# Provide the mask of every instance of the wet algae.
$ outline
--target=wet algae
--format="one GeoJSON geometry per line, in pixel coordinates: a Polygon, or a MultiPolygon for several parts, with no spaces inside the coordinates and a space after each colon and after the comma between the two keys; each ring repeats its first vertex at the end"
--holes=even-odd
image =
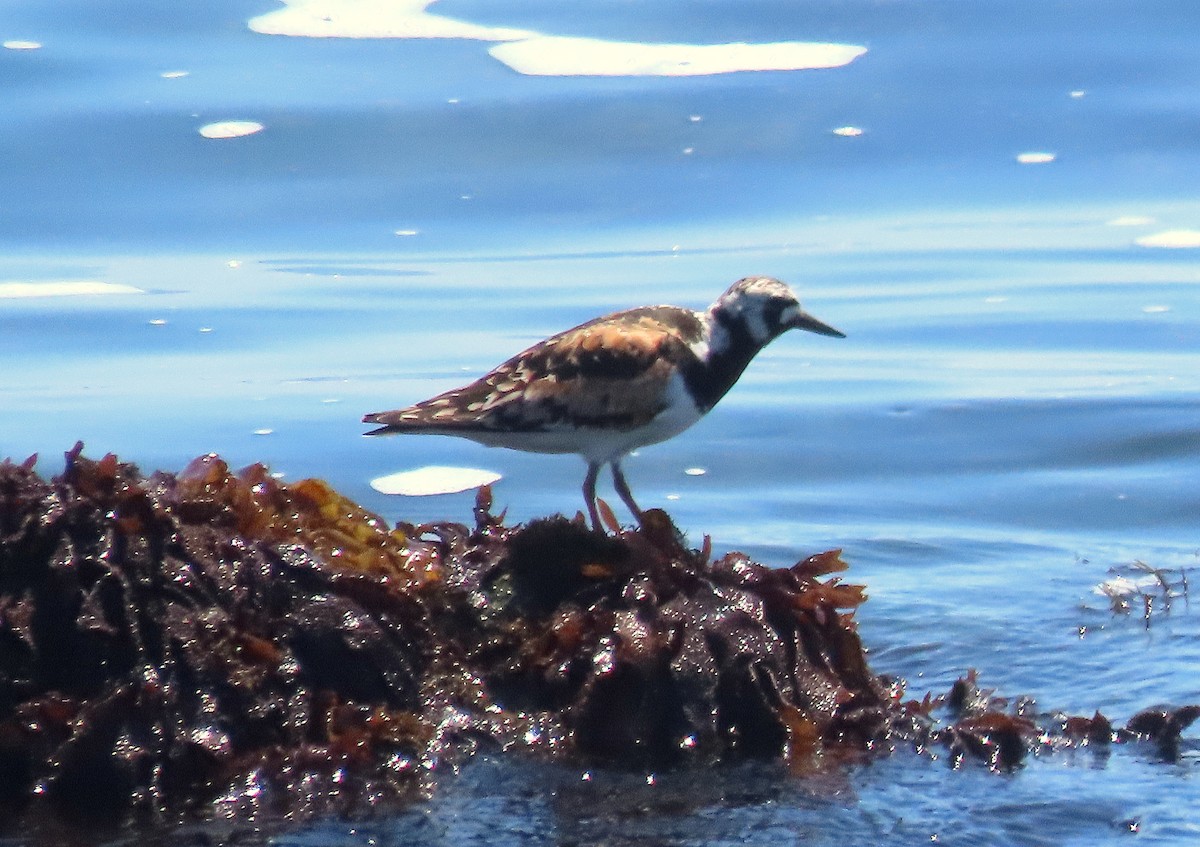
{"type": "Polygon", "coordinates": [[[89,461],[75,446],[62,474],[47,482],[35,472],[35,461],[0,463],[0,820],[12,822],[47,813],[69,821],[169,821],[188,816],[357,815],[428,794],[436,764],[484,748],[619,767],[663,767],[754,758],[779,759],[801,774],[894,749],[934,747],[1005,770],[1039,750],[1149,738],[1169,758],[1198,709],[1146,710],[1117,730],[1099,713],[1090,718],[1042,715],[984,692],[969,673],[944,697],[905,700],[903,684],[871,672],[852,620],[864,587],[842,582],[840,551],[821,552],[788,568],[768,568],[734,552],[713,560],[709,549],[691,550],[663,512],[651,511],[641,529],[600,534],[562,516],[511,527],[492,513],[488,490],[480,492],[472,526],[454,523],[391,527],[317,480],[282,483],[257,464],[235,473],[217,456],[201,456],[180,473],[144,475],[111,455],[89,461]]]}

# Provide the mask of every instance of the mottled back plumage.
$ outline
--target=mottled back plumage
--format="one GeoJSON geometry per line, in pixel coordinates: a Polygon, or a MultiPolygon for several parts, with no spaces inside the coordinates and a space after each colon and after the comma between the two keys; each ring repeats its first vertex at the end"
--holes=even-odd
{"type": "Polygon", "coordinates": [[[598,318],[556,335],[509,359],[477,381],[403,409],[366,416],[372,422],[384,425],[369,435],[432,430],[467,435],[467,431],[534,432],[558,427],[626,430],[646,425],[664,410],[662,388],[673,373],[676,362],[695,370],[701,365],[688,346],[699,338],[703,328],[692,311],[670,307],[642,307],[598,318]]]}

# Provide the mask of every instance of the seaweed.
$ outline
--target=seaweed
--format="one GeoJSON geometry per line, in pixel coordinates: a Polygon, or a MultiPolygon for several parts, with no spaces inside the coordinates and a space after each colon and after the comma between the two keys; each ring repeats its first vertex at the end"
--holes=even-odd
{"type": "Polygon", "coordinates": [[[761,759],[784,762],[791,773],[811,773],[901,748],[945,750],[954,766],[973,760],[998,771],[1019,767],[1028,754],[1065,748],[1151,743],[1164,758],[1178,757],[1181,734],[1200,712],[1197,707],[1147,709],[1118,730],[1100,713],[1088,718],[1036,713],[1030,702],[999,699],[968,673],[944,696],[905,700],[904,684],[873,673],[853,620],[866,588],[841,581],[847,566],[839,550],[823,551],[785,568],[766,567],[735,551],[713,559],[709,540],[694,550],[662,511],[649,510],[638,528],[599,533],[561,515],[513,526],[492,512],[490,490],[480,490],[472,524],[389,525],[316,479],[284,483],[258,464],[234,473],[217,455],[199,457],[178,474],[143,474],[110,454],[93,462],[75,445],[60,475],[47,482],[35,472],[36,459],[0,463],[0,821],[42,818],[114,824],[219,817],[362,815],[429,795],[440,767],[487,748],[617,768],[657,768],[761,759]]]}

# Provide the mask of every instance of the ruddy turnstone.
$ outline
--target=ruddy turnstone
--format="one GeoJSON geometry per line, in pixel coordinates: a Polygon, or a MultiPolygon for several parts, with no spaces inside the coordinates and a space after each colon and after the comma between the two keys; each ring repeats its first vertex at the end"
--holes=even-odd
{"type": "Polygon", "coordinates": [[[611,464],[614,488],[639,522],[643,518],[621,469],[621,460],[636,448],[665,440],[692,426],[725,395],[761,348],[789,329],[801,329],[836,338],[845,335],[806,313],[789,285],[768,277],[747,277],[735,283],[704,312],[666,305],[635,308],[601,317],[550,337],[513,357],[473,383],[402,409],[367,414],[362,422],[382,425],[365,435],[410,433],[456,435],[487,445],[543,453],[579,453],[588,464],[582,491],[593,526],[600,529],[595,490],[600,467],[611,464]]]}

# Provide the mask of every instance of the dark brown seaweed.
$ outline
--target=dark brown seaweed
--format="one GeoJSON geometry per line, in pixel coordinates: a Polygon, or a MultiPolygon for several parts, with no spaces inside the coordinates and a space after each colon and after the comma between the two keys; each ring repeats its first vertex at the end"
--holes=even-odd
{"type": "Polygon", "coordinates": [[[974,758],[997,770],[1017,767],[1028,753],[1054,747],[1150,740],[1169,758],[1197,708],[1146,710],[1116,732],[1105,717],[1038,718],[979,689],[972,671],[946,697],[904,700],[903,684],[872,673],[853,621],[865,589],[842,581],[841,551],[821,552],[786,569],[769,568],[735,552],[710,561],[710,543],[692,550],[663,512],[648,511],[640,529],[599,534],[561,515],[513,527],[491,513],[491,492],[480,491],[472,526],[454,523],[391,526],[316,480],[282,483],[257,464],[234,474],[217,456],[200,457],[178,474],[143,475],[110,455],[92,462],[75,447],[60,477],[45,482],[30,461],[0,463],[0,821],[51,811],[61,819],[118,822],[200,816],[359,814],[426,795],[439,761],[467,756],[479,746],[624,768],[655,768],[757,757],[782,761],[801,774],[899,747],[944,747],[954,763],[974,758]]]}

